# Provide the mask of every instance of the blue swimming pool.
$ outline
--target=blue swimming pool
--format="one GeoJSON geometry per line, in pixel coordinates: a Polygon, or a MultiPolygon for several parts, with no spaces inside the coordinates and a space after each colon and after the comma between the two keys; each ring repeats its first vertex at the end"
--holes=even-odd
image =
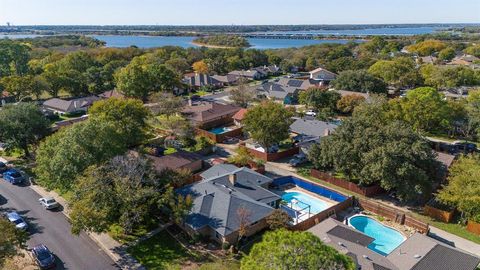
{"type": "Polygon", "coordinates": [[[385,256],[392,252],[396,248],[406,239],[401,233],[396,230],[386,226],[375,220],[366,216],[358,215],[352,217],[348,220],[350,225],[356,229],[375,239],[368,247],[370,249],[380,254],[385,256]]]}
{"type": "Polygon", "coordinates": [[[288,206],[296,210],[302,210],[308,212],[308,206],[310,206],[310,213],[315,214],[320,212],[328,208],[329,204],[322,200],[309,195],[302,192],[292,191],[288,191],[282,194],[282,199],[287,202],[288,206]]]}
{"type": "Polygon", "coordinates": [[[222,134],[227,132],[231,130],[230,128],[224,127],[216,127],[218,128],[214,128],[208,131],[211,133],[216,134],[222,134]]]}

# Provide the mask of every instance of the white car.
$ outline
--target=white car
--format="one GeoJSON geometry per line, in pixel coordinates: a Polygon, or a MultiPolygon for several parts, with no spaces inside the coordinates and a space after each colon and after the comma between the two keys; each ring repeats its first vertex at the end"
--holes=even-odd
{"type": "Polygon", "coordinates": [[[306,111],[305,115],[309,116],[316,117],[317,113],[316,112],[312,110],[307,110],[309,111],[306,111]]]}
{"type": "Polygon", "coordinates": [[[39,200],[40,204],[44,206],[44,208],[48,210],[58,208],[56,207],[60,207],[59,206],[58,202],[53,198],[51,197],[48,197],[44,198],[40,198],[39,200]]]}

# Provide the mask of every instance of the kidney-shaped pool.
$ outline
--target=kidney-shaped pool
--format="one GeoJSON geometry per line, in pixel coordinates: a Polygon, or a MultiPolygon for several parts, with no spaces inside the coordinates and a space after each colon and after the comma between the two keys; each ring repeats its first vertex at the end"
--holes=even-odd
{"type": "Polygon", "coordinates": [[[374,251],[385,256],[392,252],[396,248],[406,239],[401,233],[396,230],[386,226],[375,220],[369,217],[361,215],[357,215],[349,218],[349,225],[369,236],[375,240],[367,247],[374,251]]]}

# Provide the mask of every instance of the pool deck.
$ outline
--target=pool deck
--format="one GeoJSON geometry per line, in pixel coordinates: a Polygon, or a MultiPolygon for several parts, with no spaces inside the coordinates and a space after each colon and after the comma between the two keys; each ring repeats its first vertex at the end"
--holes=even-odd
{"type": "MultiPolygon", "coordinates": [[[[296,187],[291,187],[283,189],[282,188],[278,189],[273,189],[269,190],[280,196],[284,193],[286,192],[290,192],[295,191],[301,192],[318,199],[323,201],[327,203],[329,208],[334,205],[339,203],[335,201],[328,198],[309,191],[299,187],[295,186],[296,187]]],[[[303,211],[299,211],[302,215],[302,216],[298,218],[298,223],[295,219],[294,221],[294,225],[302,222],[303,221],[308,219],[317,214],[318,213],[308,213],[308,211],[301,210],[303,211]]],[[[303,203],[307,203],[309,202],[305,202],[303,203]]]]}

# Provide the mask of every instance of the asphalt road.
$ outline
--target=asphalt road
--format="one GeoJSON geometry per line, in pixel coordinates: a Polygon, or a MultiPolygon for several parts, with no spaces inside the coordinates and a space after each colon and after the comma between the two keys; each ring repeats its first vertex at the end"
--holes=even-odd
{"type": "Polygon", "coordinates": [[[90,270],[118,269],[112,260],[83,232],[78,236],[72,235],[70,231],[70,225],[65,215],[59,210],[47,211],[38,202],[40,195],[27,186],[17,186],[9,183],[0,178],[0,207],[3,210],[15,210],[26,219],[29,225],[30,238],[27,243],[28,247],[32,247],[38,244],[44,244],[55,254],[57,261],[57,269],[90,270]]]}

